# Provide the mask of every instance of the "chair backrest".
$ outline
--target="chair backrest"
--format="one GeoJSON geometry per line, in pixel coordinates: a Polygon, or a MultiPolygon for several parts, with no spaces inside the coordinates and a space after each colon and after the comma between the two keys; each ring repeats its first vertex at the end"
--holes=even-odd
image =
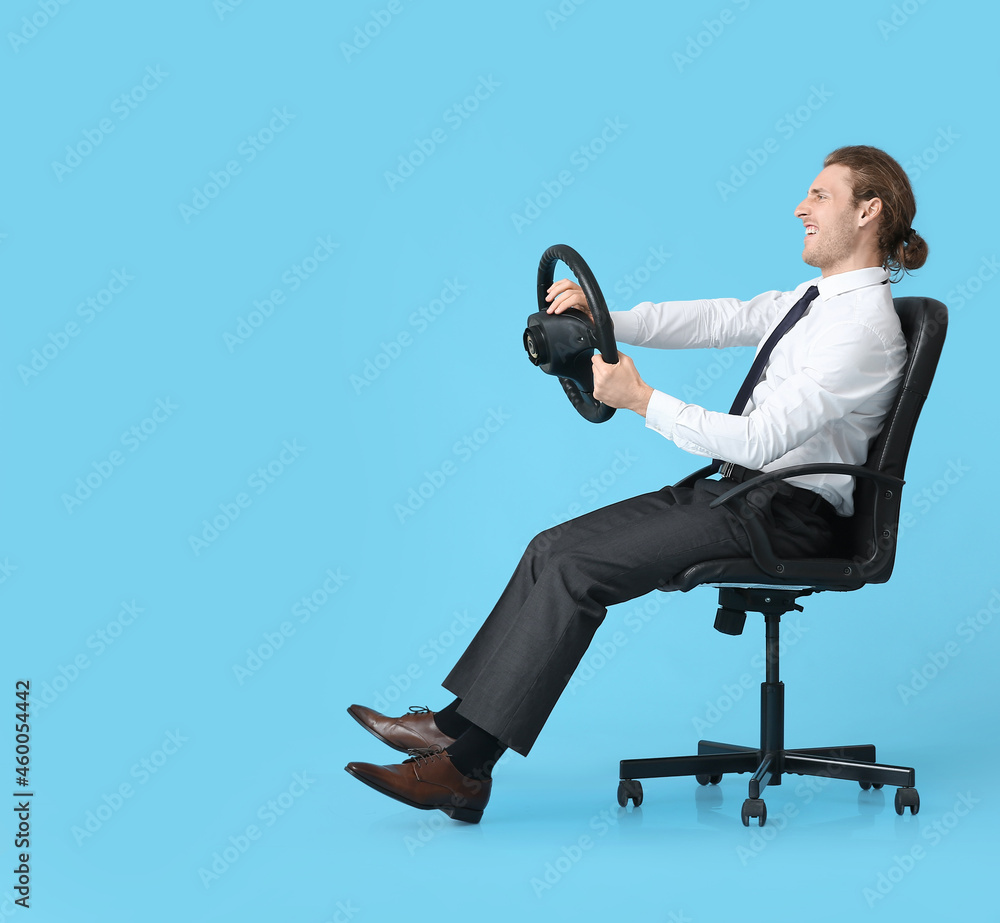
{"type": "MultiPolygon", "coordinates": [[[[907,360],[895,402],[880,433],[872,443],[865,467],[874,471],[903,478],[908,454],[917,421],[933,379],[947,329],[948,310],[941,302],[926,297],[904,297],[893,299],[907,347],[907,360]]],[[[844,523],[843,546],[847,556],[857,562],[859,573],[866,583],[880,583],[888,580],[893,568],[900,513],[901,492],[858,477],[855,488],[855,515],[844,523]]]]}

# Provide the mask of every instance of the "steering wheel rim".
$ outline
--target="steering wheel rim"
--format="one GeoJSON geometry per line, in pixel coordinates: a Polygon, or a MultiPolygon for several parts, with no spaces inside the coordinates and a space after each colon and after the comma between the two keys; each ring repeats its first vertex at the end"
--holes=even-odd
{"type": "MultiPolygon", "coordinates": [[[[540,312],[546,312],[550,304],[546,300],[548,289],[554,280],[554,270],[557,262],[564,262],[576,276],[585,295],[593,317],[594,339],[603,360],[610,364],[618,363],[618,353],[614,333],[613,323],[602,292],[589,266],[579,253],[567,245],[559,244],[550,247],[544,252],[539,263],[537,278],[537,299],[540,312]]],[[[574,381],[560,377],[559,381],[574,407],[588,421],[597,423],[604,422],[614,415],[615,408],[595,399],[590,392],[582,391],[574,381]]]]}

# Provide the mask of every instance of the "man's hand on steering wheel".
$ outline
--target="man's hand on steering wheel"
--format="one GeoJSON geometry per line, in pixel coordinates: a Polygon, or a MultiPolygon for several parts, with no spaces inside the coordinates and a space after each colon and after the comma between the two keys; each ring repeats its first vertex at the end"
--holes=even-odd
{"type": "Polygon", "coordinates": [[[553,283],[547,290],[546,301],[552,302],[545,312],[559,314],[570,307],[574,307],[586,314],[591,323],[595,322],[585,295],[581,287],[568,279],[564,278],[553,283]]]}
{"type": "MultiPolygon", "coordinates": [[[[619,352],[619,363],[607,364],[598,353],[593,356],[594,386],[593,395],[595,399],[615,408],[632,410],[640,415],[644,416],[653,389],[643,381],[630,358],[619,352]]],[[[584,312],[593,324],[593,317],[586,297],[581,286],[565,278],[552,283],[548,288],[546,299],[550,303],[545,313],[559,314],[571,307],[584,312]]]]}
{"type": "Polygon", "coordinates": [[[598,352],[592,358],[594,377],[594,398],[612,407],[632,410],[644,418],[653,389],[642,380],[631,358],[619,351],[619,362],[615,364],[606,363],[598,352]]]}

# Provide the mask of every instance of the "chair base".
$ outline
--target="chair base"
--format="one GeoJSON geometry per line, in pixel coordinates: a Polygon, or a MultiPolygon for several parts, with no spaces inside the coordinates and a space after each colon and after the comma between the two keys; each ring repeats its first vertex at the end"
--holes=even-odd
{"type": "Polygon", "coordinates": [[[786,750],[784,740],[784,685],[780,679],[780,647],[779,628],[782,615],[801,608],[795,600],[811,593],[812,589],[767,587],[722,588],[720,592],[716,628],[724,633],[737,634],[742,632],[747,610],[761,612],[765,619],[765,679],[760,688],[760,746],[756,748],[705,740],[699,741],[697,756],[621,760],[617,802],[624,808],[630,799],[637,808],[642,802],[643,794],[640,779],[692,775],[703,785],[719,783],[725,773],[751,773],[748,796],[741,811],[743,824],[748,826],[750,817],[756,817],[760,827],[766,822],[766,806],[761,796],[766,786],[780,786],[784,773],[857,781],[862,789],[879,788],[887,784],[897,786],[895,809],[900,816],[908,806],[912,815],[919,811],[919,795],[914,787],[915,769],[877,763],[874,744],[786,750]]]}
{"type": "Polygon", "coordinates": [[[874,744],[802,749],[766,750],[712,741],[701,740],[698,744],[698,755],[620,760],[619,804],[624,808],[630,799],[636,807],[642,803],[642,787],[639,779],[694,775],[700,784],[717,784],[725,773],[751,773],[748,796],[742,808],[742,822],[748,826],[750,817],[758,817],[758,825],[763,826],[766,820],[766,807],[760,795],[766,787],[780,785],[784,774],[818,776],[858,782],[863,789],[880,788],[886,784],[898,786],[895,802],[896,813],[902,815],[907,806],[913,815],[919,811],[919,796],[915,788],[915,769],[877,763],[874,744]]]}

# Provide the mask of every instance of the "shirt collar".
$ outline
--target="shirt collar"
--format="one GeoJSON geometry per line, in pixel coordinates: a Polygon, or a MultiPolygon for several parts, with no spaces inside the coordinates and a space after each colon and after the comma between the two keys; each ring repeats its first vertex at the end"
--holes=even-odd
{"type": "Polygon", "coordinates": [[[888,271],[882,267],[867,267],[861,269],[835,274],[815,280],[811,283],[816,285],[819,291],[819,297],[823,300],[865,287],[886,283],[890,280],[888,271]]]}

